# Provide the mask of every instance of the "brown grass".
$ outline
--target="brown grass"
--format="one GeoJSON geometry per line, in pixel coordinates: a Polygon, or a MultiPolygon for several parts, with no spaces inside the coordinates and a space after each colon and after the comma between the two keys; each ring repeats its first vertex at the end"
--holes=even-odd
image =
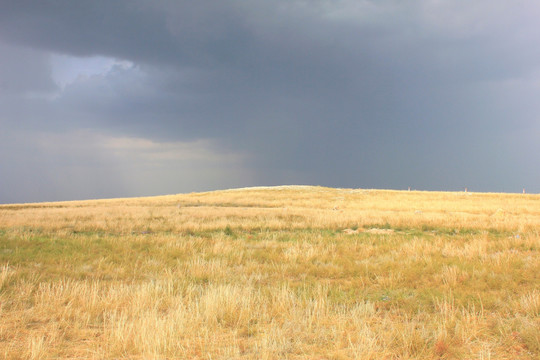
{"type": "Polygon", "coordinates": [[[540,355],[540,195],[378,191],[311,187],[277,187],[245,189],[147,198],[13,205],[0,205],[0,358],[11,359],[372,359],[537,359],[540,355]]]}

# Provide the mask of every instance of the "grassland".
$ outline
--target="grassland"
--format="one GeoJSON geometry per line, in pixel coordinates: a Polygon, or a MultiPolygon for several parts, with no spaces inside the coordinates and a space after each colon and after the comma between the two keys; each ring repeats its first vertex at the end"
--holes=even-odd
{"type": "Polygon", "coordinates": [[[535,195],[335,189],[318,187],[277,187],[246,189],[145,198],[11,205],[0,206],[0,358],[7,359],[468,359],[540,359],[540,195],[535,195]]]}

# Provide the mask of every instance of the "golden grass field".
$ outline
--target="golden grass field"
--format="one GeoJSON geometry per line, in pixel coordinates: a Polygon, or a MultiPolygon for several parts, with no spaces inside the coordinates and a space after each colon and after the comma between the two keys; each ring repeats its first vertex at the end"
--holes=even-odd
{"type": "Polygon", "coordinates": [[[0,359],[11,359],[540,359],[540,195],[366,190],[295,186],[289,187],[255,188],[143,198],[9,205],[0,205],[0,359]]]}

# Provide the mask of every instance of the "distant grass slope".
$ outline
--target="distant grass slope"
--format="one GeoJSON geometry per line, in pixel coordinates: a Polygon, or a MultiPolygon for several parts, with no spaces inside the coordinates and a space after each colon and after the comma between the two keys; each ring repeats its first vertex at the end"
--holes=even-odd
{"type": "Polygon", "coordinates": [[[32,204],[0,205],[0,359],[116,358],[139,359],[536,359],[540,358],[540,195],[364,190],[298,186],[282,186],[139,198],[32,204]]]}

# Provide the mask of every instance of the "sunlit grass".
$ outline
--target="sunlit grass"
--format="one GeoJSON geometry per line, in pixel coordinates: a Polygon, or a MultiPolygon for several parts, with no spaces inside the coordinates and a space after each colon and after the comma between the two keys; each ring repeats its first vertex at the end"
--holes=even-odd
{"type": "Polygon", "coordinates": [[[58,358],[197,359],[537,359],[540,355],[540,196],[532,195],[408,192],[297,187],[281,187],[178,195],[149,198],[0,206],[0,358],[54,359],[58,358]]]}

